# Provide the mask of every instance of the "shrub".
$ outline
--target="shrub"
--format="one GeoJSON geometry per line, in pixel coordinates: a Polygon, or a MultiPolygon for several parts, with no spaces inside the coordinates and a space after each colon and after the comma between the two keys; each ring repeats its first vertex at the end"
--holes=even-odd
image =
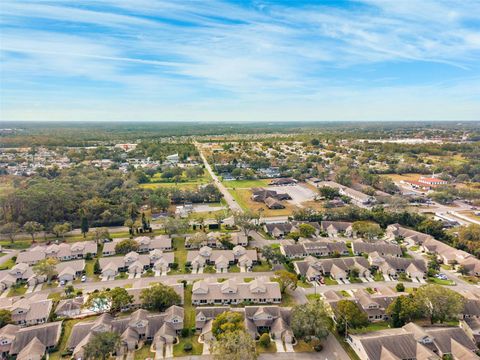
{"type": "Polygon", "coordinates": [[[317,352],[319,352],[323,350],[323,345],[319,343],[320,344],[317,344],[314,346],[314,350],[317,352]]]}
{"type": "Polygon", "coordinates": [[[259,339],[259,344],[263,347],[268,347],[270,345],[271,341],[269,334],[265,333],[261,335],[259,339]]]}
{"type": "Polygon", "coordinates": [[[177,270],[179,265],[177,264],[179,263],[175,263],[175,262],[171,264],[170,267],[172,270],[177,270]]]}
{"type": "Polygon", "coordinates": [[[186,352],[190,352],[193,348],[192,344],[190,342],[186,342],[183,347],[183,350],[186,352]]]}
{"type": "Polygon", "coordinates": [[[189,336],[190,334],[190,329],[186,328],[183,328],[181,331],[181,337],[183,337],[184,338],[189,336]]]}
{"type": "Polygon", "coordinates": [[[403,292],[405,291],[405,287],[403,283],[399,282],[400,283],[397,283],[396,287],[396,291],[399,292],[403,292]]]}

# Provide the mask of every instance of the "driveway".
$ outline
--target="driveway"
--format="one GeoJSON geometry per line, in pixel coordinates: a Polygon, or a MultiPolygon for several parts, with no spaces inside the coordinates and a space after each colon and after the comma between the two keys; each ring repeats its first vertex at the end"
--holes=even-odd
{"type": "Polygon", "coordinates": [[[285,351],[283,344],[283,343],[282,339],[275,339],[272,341],[274,341],[276,345],[277,353],[284,353],[285,351]]]}

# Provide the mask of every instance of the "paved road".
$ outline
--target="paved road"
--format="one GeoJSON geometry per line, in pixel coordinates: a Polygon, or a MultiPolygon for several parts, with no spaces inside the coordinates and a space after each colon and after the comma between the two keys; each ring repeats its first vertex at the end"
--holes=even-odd
{"type": "Polygon", "coordinates": [[[195,142],[195,144],[204,163],[205,167],[209,173],[218,189],[223,195],[225,200],[232,211],[243,213],[243,209],[239,205],[227,189],[221,182],[217,176],[212,169],[205,156],[204,155],[200,145],[195,142]]]}

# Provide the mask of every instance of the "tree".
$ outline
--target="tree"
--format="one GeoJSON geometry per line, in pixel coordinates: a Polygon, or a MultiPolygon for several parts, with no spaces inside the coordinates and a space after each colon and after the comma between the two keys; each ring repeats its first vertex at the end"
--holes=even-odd
{"type": "Polygon", "coordinates": [[[36,242],[35,241],[35,234],[39,232],[44,230],[44,226],[41,224],[35,221],[27,221],[23,226],[23,230],[27,233],[32,237],[32,243],[36,242]]]}
{"type": "Polygon", "coordinates": [[[134,240],[130,239],[126,239],[121,241],[115,245],[115,250],[116,254],[123,254],[123,255],[133,251],[137,251],[139,246],[137,242],[134,240]]]}
{"type": "Polygon", "coordinates": [[[212,332],[214,336],[218,339],[226,333],[228,332],[232,332],[244,329],[244,320],[242,314],[238,312],[229,311],[225,311],[219,315],[215,318],[212,324],[212,332]]]}
{"type": "Polygon", "coordinates": [[[352,328],[357,328],[366,326],[368,323],[368,317],[354,302],[347,300],[340,300],[337,304],[335,311],[337,322],[336,326],[339,333],[344,333],[347,331],[347,327],[352,328]]]}
{"type": "Polygon", "coordinates": [[[279,282],[281,293],[284,294],[288,287],[292,290],[296,290],[298,280],[296,275],[286,270],[279,270],[274,272],[276,276],[275,281],[279,282]]]}
{"type": "Polygon", "coordinates": [[[101,273],[101,269],[99,261],[99,259],[97,258],[94,264],[94,274],[99,274],[101,273]]]}
{"type": "Polygon", "coordinates": [[[383,232],[380,226],[380,225],[377,224],[373,222],[367,221],[357,221],[352,224],[352,229],[357,235],[368,239],[368,240],[372,240],[380,236],[383,232]]]}
{"type": "Polygon", "coordinates": [[[89,229],[89,224],[88,220],[86,216],[82,216],[81,220],[81,224],[80,229],[81,227],[81,232],[84,238],[85,238],[87,233],[88,233],[89,229]]]}
{"type": "Polygon", "coordinates": [[[465,299],[458,293],[454,291],[436,284],[430,284],[420,287],[415,294],[415,298],[423,312],[430,320],[432,324],[436,322],[442,323],[447,320],[456,318],[464,309],[465,299]]]}
{"type": "Polygon", "coordinates": [[[259,339],[259,343],[262,347],[267,348],[270,346],[271,340],[270,335],[267,333],[265,333],[261,335],[259,339]]]}
{"type": "Polygon", "coordinates": [[[150,287],[142,290],[140,298],[144,307],[152,310],[162,312],[169,307],[173,305],[179,305],[181,300],[180,296],[174,291],[172,287],[159,283],[157,283],[150,287]]]}
{"type": "Polygon", "coordinates": [[[402,282],[398,282],[400,283],[397,283],[396,287],[396,291],[399,292],[403,292],[405,291],[405,287],[403,283],[402,282]]]}
{"type": "Polygon", "coordinates": [[[44,276],[47,278],[47,282],[50,283],[52,278],[58,274],[57,270],[56,269],[56,265],[58,264],[58,260],[57,260],[53,258],[47,258],[40,261],[35,265],[33,266],[33,270],[36,274],[40,276],[44,276]]]}
{"type": "Polygon", "coordinates": [[[149,201],[150,205],[152,209],[157,208],[163,211],[164,211],[168,208],[170,204],[170,200],[168,197],[159,195],[155,193],[150,196],[149,201]]]}
{"type": "Polygon", "coordinates": [[[65,241],[65,234],[71,230],[71,226],[70,223],[66,222],[62,224],[58,224],[54,225],[52,232],[53,231],[57,237],[61,236],[62,237],[62,241],[65,241]]]}
{"type": "Polygon", "coordinates": [[[84,306],[88,308],[103,308],[105,304],[108,307],[111,314],[115,314],[121,311],[129,306],[133,301],[133,295],[130,295],[126,289],[122,287],[116,287],[108,291],[107,290],[92,292],[89,296],[84,306]]]}
{"type": "Polygon", "coordinates": [[[214,360],[222,360],[226,359],[233,360],[255,360],[259,357],[256,351],[255,343],[251,336],[244,331],[233,331],[225,334],[219,339],[213,342],[212,351],[214,360]]]}
{"type": "Polygon", "coordinates": [[[302,224],[299,226],[299,230],[301,237],[304,237],[309,238],[315,234],[316,230],[312,225],[308,224],[302,224]]]}
{"type": "Polygon", "coordinates": [[[297,339],[304,339],[308,340],[313,337],[319,340],[325,339],[328,335],[329,317],[325,309],[325,305],[321,299],[315,299],[314,301],[304,304],[293,306],[291,314],[291,327],[294,334],[297,339]]]}
{"type": "Polygon", "coordinates": [[[94,335],[83,348],[84,352],[84,358],[87,360],[96,360],[100,359],[105,360],[109,358],[120,346],[120,335],[114,332],[99,332],[94,335]]]}
{"type": "Polygon", "coordinates": [[[125,220],[124,225],[124,226],[128,228],[129,230],[130,235],[133,236],[134,234],[134,230],[135,222],[131,219],[129,218],[125,220]]]}
{"type": "Polygon", "coordinates": [[[207,241],[207,234],[204,232],[196,232],[196,233],[192,235],[189,239],[189,245],[190,243],[193,247],[197,247],[200,246],[207,241]]]}
{"type": "Polygon", "coordinates": [[[404,297],[403,295],[396,298],[388,307],[386,311],[390,318],[390,321],[393,327],[400,327],[411,321],[422,318],[423,314],[421,309],[418,304],[414,296],[410,295],[404,297]]]}
{"type": "Polygon", "coordinates": [[[110,236],[108,228],[104,227],[99,227],[101,228],[95,228],[93,236],[96,243],[99,244],[99,242],[103,241],[106,239],[110,239],[110,236]]]}
{"type": "Polygon", "coordinates": [[[75,292],[74,286],[70,284],[66,286],[65,285],[64,291],[66,296],[69,297],[75,292]]]}
{"type": "Polygon", "coordinates": [[[169,217],[165,219],[164,226],[165,232],[168,234],[181,234],[187,232],[190,227],[189,223],[187,219],[178,219],[169,217]]]}
{"type": "Polygon", "coordinates": [[[257,229],[257,224],[254,223],[256,216],[249,212],[240,213],[242,212],[237,212],[233,215],[234,217],[234,221],[235,225],[241,228],[246,236],[248,237],[251,231],[257,229]]]}
{"type": "Polygon", "coordinates": [[[12,323],[11,311],[6,309],[0,309],[0,328],[1,328],[8,324],[12,323]]]}
{"type": "Polygon", "coordinates": [[[285,262],[285,256],[280,253],[281,252],[275,250],[270,246],[266,245],[260,250],[262,254],[263,257],[268,261],[273,264],[276,263],[281,263],[285,262]]]}
{"type": "Polygon", "coordinates": [[[327,200],[332,200],[340,196],[339,189],[327,186],[323,186],[325,187],[321,187],[319,190],[320,195],[326,199],[327,200]]]}
{"type": "Polygon", "coordinates": [[[18,223],[14,222],[9,222],[0,227],[0,234],[4,235],[8,237],[11,243],[13,243],[17,234],[19,233],[20,229],[20,227],[18,223]]]}

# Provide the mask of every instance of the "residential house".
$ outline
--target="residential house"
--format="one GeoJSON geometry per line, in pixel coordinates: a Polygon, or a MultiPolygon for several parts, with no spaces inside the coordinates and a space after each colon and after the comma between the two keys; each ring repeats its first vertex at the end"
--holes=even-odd
{"type": "Polygon", "coordinates": [[[221,249],[225,248],[222,242],[220,241],[222,237],[224,237],[229,240],[230,243],[235,246],[240,245],[245,247],[248,246],[248,237],[242,232],[236,232],[227,234],[220,232],[210,232],[206,234],[207,239],[200,244],[190,242],[191,236],[186,236],[185,241],[185,248],[189,249],[193,249],[200,248],[204,246],[207,246],[211,248],[216,248],[221,249]]]}
{"type": "Polygon", "coordinates": [[[294,340],[294,336],[290,327],[291,309],[277,306],[246,306],[243,308],[217,307],[200,307],[196,309],[196,329],[200,334],[199,338],[201,342],[209,343],[215,339],[212,333],[212,325],[215,318],[226,311],[233,311],[241,314],[244,319],[244,326],[246,330],[254,339],[258,339],[261,334],[267,332],[274,339],[280,339],[285,342],[291,344],[294,340]]]}
{"type": "Polygon", "coordinates": [[[354,300],[367,315],[370,322],[385,321],[389,320],[389,316],[388,316],[386,311],[388,307],[397,297],[401,295],[406,295],[403,293],[398,293],[387,287],[378,287],[376,292],[372,294],[363,289],[358,289],[353,291],[353,296],[354,300]]]}
{"type": "Polygon", "coordinates": [[[369,254],[368,258],[372,267],[378,269],[385,275],[396,278],[403,273],[405,274],[413,279],[423,279],[426,277],[427,267],[426,261],[419,259],[401,258],[393,256],[381,256],[377,251],[369,254]]]}
{"type": "Polygon", "coordinates": [[[62,331],[62,322],[58,321],[29,327],[25,328],[21,328],[16,331],[14,339],[10,346],[9,353],[10,356],[16,356],[16,360],[39,360],[43,358],[45,354],[54,349],[58,345],[62,331]]]}
{"type": "Polygon", "coordinates": [[[58,317],[73,318],[81,315],[83,304],[84,306],[84,300],[83,296],[73,298],[69,299],[63,299],[59,301],[57,306],[55,310],[55,313],[58,317]]]}
{"type": "Polygon", "coordinates": [[[116,318],[107,313],[101,315],[94,320],[76,323],[73,327],[67,343],[67,349],[72,352],[74,359],[82,359],[84,354],[84,347],[95,334],[107,331],[115,332],[121,336],[121,347],[116,353],[120,355],[137,349],[140,342],[145,341],[152,342],[153,349],[159,349],[168,344],[172,344],[177,340],[177,335],[183,327],[184,309],[177,306],[171,306],[163,313],[157,314],[149,312],[143,309],[136,310],[129,316],[124,316],[116,318]]]}
{"type": "Polygon", "coordinates": [[[302,261],[294,262],[294,268],[296,272],[302,276],[304,276],[310,281],[315,281],[325,276],[331,276],[333,279],[342,281],[348,278],[350,271],[355,268],[359,271],[359,276],[367,278],[371,276],[369,268],[370,266],[368,260],[363,257],[353,257],[330,259],[318,259],[310,257],[302,261]]]}
{"type": "MultiPolygon", "coordinates": [[[[137,252],[142,254],[147,253],[153,250],[169,251],[173,251],[172,244],[172,240],[170,236],[166,235],[159,235],[152,238],[147,236],[138,237],[133,240],[137,242],[138,246],[137,252]]],[[[103,256],[112,256],[116,255],[115,247],[119,243],[126,239],[116,239],[111,242],[104,243],[103,256]]]]}
{"type": "Polygon", "coordinates": [[[409,359],[424,360],[431,360],[440,359],[445,356],[450,356],[454,359],[470,359],[468,360],[480,359],[474,352],[478,349],[474,343],[460,327],[429,327],[423,328],[413,323],[410,323],[401,328],[384,330],[358,335],[348,335],[347,340],[361,360],[409,359]]]}
{"type": "Polygon", "coordinates": [[[19,325],[8,324],[0,328],[0,358],[5,359],[6,359],[9,352],[11,348],[11,346],[15,338],[16,334],[20,329],[19,325]]]}
{"type": "Polygon", "coordinates": [[[376,243],[371,243],[365,242],[361,240],[357,240],[352,242],[352,250],[355,255],[370,254],[368,253],[376,252],[383,256],[387,256],[402,257],[403,253],[401,247],[398,245],[386,242],[380,241],[374,242],[376,243]]]}
{"type": "Polygon", "coordinates": [[[320,226],[322,231],[327,233],[329,237],[334,237],[341,236],[352,237],[353,233],[352,227],[352,223],[350,222],[338,221],[321,221],[320,226]]]}
{"type": "Polygon", "coordinates": [[[11,311],[12,321],[14,324],[22,326],[29,326],[41,324],[47,322],[51,312],[53,305],[53,301],[50,299],[37,299],[33,297],[31,298],[22,298],[15,302],[7,309],[11,311]]]}
{"type": "Polygon", "coordinates": [[[422,233],[402,226],[397,223],[396,224],[392,224],[387,227],[385,237],[389,240],[395,240],[396,238],[400,238],[420,245],[427,240],[434,238],[427,234],[422,233]]]}
{"type": "Polygon", "coordinates": [[[270,183],[269,185],[274,186],[282,186],[295,185],[299,182],[298,181],[292,178],[281,178],[277,179],[273,179],[270,183]]]}
{"type": "Polygon", "coordinates": [[[239,267],[243,267],[247,269],[251,268],[258,260],[257,250],[248,250],[238,244],[231,250],[214,250],[206,245],[197,251],[188,251],[186,264],[197,270],[204,267],[206,265],[214,265],[218,272],[226,272],[230,265],[238,264],[239,267]]]}
{"type": "Polygon", "coordinates": [[[480,318],[472,317],[467,317],[469,318],[462,319],[460,322],[460,326],[466,333],[475,344],[480,345],[480,318]]]}
{"type": "Polygon", "coordinates": [[[248,283],[240,282],[235,277],[222,282],[218,282],[214,279],[203,279],[198,281],[193,284],[192,295],[192,304],[197,306],[200,305],[216,305],[239,304],[243,302],[260,303],[281,303],[281,296],[279,284],[265,277],[259,277],[248,283]]]}
{"type": "Polygon", "coordinates": [[[0,290],[4,290],[16,284],[21,283],[26,283],[29,285],[35,285],[44,281],[46,277],[42,276],[36,275],[32,269],[28,264],[24,263],[19,263],[12,267],[11,269],[2,271],[0,277],[0,290]]]}
{"type": "Polygon", "coordinates": [[[318,236],[321,232],[321,228],[318,222],[311,222],[295,221],[285,223],[266,223],[264,226],[264,231],[270,235],[276,238],[281,238],[287,235],[291,232],[300,232],[300,225],[305,224],[310,225],[316,229],[314,235],[318,236]]]}
{"type": "Polygon", "coordinates": [[[174,261],[174,252],[165,253],[158,249],[150,251],[150,254],[139,254],[135,252],[131,252],[123,256],[118,256],[103,258],[99,259],[100,268],[102,269],[102,276],[107,277],[114,277],[120,273],[118,272],[127,272],[134,275],[141,274],[146,270],[153,267],[156,270],[164,272],[168,271],[169,267],[174,261]]]}
{"type": "Polygon", "coordinates": [[[85,267],[85,260],[81,259],[82,260],[76,260],[65,262],[61,262],[56,265],[56,270],[58,274],[57,276],[59,281],[70,282],[76,279],[81,277],[84,273],[85,267]]]}
{"type": "Polygon", "coordinates": [[[324,257],[337,255],[339,256],[343,255],[344,256],[350,255],[348,249],[345,243],[340,241],[316,240],[305,239],[301,238],[297,244],[285,245],[280,245],[280,252],[285,256],[291,259],[298,258],[302,258],[312,255],[310,256],[324,257]]]}

